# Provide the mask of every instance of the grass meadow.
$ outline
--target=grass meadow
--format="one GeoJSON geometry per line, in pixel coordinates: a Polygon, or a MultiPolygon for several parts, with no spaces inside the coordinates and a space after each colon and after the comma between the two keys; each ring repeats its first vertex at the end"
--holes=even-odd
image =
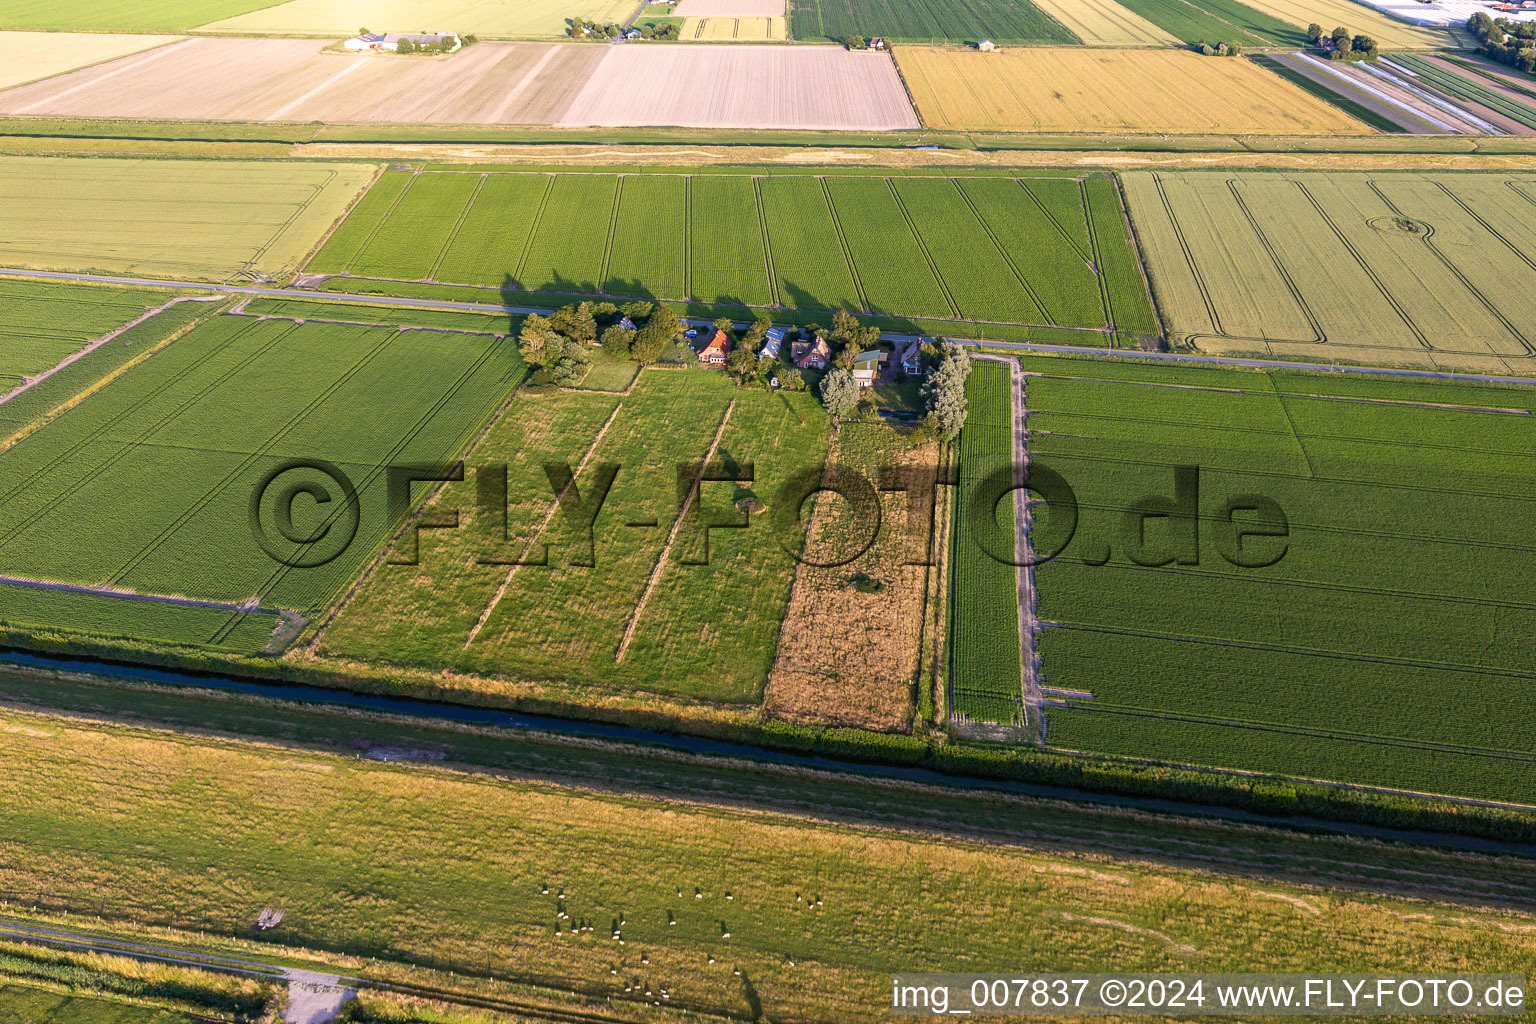
{"type": "MultiPolygon", "coordinates": [[[[1146,845],[1093,854],[1030,849],[1021,836],[985,844],[892,827],[859,827],[796,814],[708,805],[644,792],[650,778],[666,781],[667,762],[631,756],[622,788],[387,764],[324,752],[186,736],[9,711],[1,714],[0,774],[13,796],[0,805],[0,888],[51,892],[70,908],[223,936],[248,936],[251,917],[267,904],[286,910],[268,943],[381,960],[365,970],[388,978],[394,962],[547,985],[626,1008],[641,997],[625,985],[667,986],[673,1011],[813,1022],[883,1021],[892,971],[977,969],[977,965],[1026,961],[1053,970],[1091,969],[1111,961],[1135,970],[1428,970],[1447,963],[1530,972],[1536,953],[1526,911],[1451,905],[1149,863],[1146,845]]],[[[995,796],[918,789],[899,795],[903,814],[926,802],[982,801],[992,812],[967,821],[984,829],[1040,828],[1065,813],[1061,805],[1032,808],[995,796]]],[[[1315,839],[1335,870],[1362,870],[1381,850],[1315,839]]],[[[1191,823],[1166,824],[1208,858],[1226,855],[1220,838],[1191,823]]],[[[601,753],[568,746],[552,753],[551,769],[578,772],[601,753]]],[[[804,778],[758,775],[773,790],[812,795],[804,778]]],[[[1125,813],[1104,816],[1105,828],[1079,831],[1100,842],[1128,825],[1125,813]]],[[[727,788],[755,782],[727,766],[712,766],[727,788]]],[[[525,741],[500,738],[484,747],[504,757],[525,741]]],[[[851,783],[828,778],[826,795],[841,803],[851,783]]],[[[671,776],[692,774],[689,759],[678,759],[671,776]]]]}
{"type": "Polygon", "coordinates": [[[153,160],[7,156],[0,159],[0,264],[27,269],[169,276],[178,279],[226,281],[243,275],[283,276],[295,269],[370,181],[375,170],[368,164],[219,160],[153,160]]]}
{"type": "MultiPolygon", "coordinates": [[[[1062,556],[1036,570],[1044,685],[1093,693],[1050,713],[1050,746],[1531,803],[1536,734],[1524,710],[1532,683],[1524,640],[1536,626],[1536,613],[1523,582],[1536,567],[1536,552],[1521,530],[1531,511],[1533,393],[1528,389],[1207,369],[1168,369],[1028,358],[1031,460],[1066,476],[1082,509],[1078,532],[1062,556]],[[1156,519],[1145,527],[1145,547],[1126,524],[1126,509],[1148,497],[1175,500],[1174,466],[1199,467],[1197,563],[1151,564],[1192,557],[1180,519],[1156,519]],[[1237,538],[1225,527],[1227,503],[1253,494],[1277,502],[1288,523],[1288,536],[1237,538]]],[[[1236,519],[1254,525],[1269,514],[1247,512],[1236,519]]]]}
{"type": "Polygon", "coordinates": [[[218,609],[75,592],[8,589],[0,598],[0,620],[9,625],[134,640],[213,645],[252,652],[264,646],[284,608],[309,618],[328,605],[355,576],[400,516],[387,499],[386,465],[449,461],[520,380],[525,369],[511,342],[493,336],[218,315],[96,385],[86,400],[27,422],[0,455],[7,486],[0,496],[0,565],[6,575],[219,604],[218,609]],[[355,512],[348,512],[339,488],[312,469],[285,472],[276,488],[260,489],[269,476],[297,460],[324,460],[346,475],[359,493],[355,512]],[[293,494],[291,526],[281,525],[281,488],[301,484],[322,490],[293,494]],[[251,523],[251,501],[259,493],[269,549],[262,549],[251,523]],[[344,537],[349,514],[356,520],[352,542],[332,552],[330,536],[344,537]],[[299,539],[333,527],[336,533],[310,544],[299,539]]]}
{"type": "Polygon", "coordinates": [[[506,519],[482,512],[475,478],[445,487],[433,509],[461,508],[461,529],[421,533],[419,565],[379,565],[315,645],[322,657],[482,674],[472,685],[496,689],[499,680],[549,680],[602,692],[658,693],[737,704],[759,700],[773,657],[796,563],[777,539],[766,516],[755,516],[747,528],[709,530],[706,553],[702,524],[741,521],[735,503],[752,496],[771,508],[790,475],[825,459],[828,418],[811,395],[740,389],[713,370],[644,370],[626,394],[589,390],[520,395],[473,453],[473,466],[506,465],[506,519]],[[542,466],[559,461],[574,470],[578,496],[590,498],[602,465],[618,467],[594,525],[590,549],[554,509],[554,492],[542,466]],[[679,472],[712,448],[725,467],[755,470],[752,483],[705,482],[687,520],[677,529],[679,472]],[[508,564],[547,555],[547,565],[508,564]]]}
{"type": "Polygon", "coordinates": [[[1135,329],[1152,319],[1144,285],[1103,268],[1135,261],[1125,220],[1110,179],[1043,175],[1029,178],[776,174],[390,172],[384,174],[306,268],[310,272],[386,281],[333,279],[328,286],[408,293],[434,284],[476,286],[520,304],[526,292],[690,301],[721,307],[762,307],[826,312],[840,309],[895,317],[1067,327],[1086,330],[1135,329]]]}
{"type": "Polygon", "coordinates": [[[0,984],[0,1024],[187,1024],[191,1019],[186,1014],[160,1007],[85,995],[70,994],[10,981],[0,984]]]}
{"type": "Polygon", "coordinates": [[[1122,179],[1149,273],[1172,338],[1208,350],[1327,361],[1383,363],[1510,373],[1530,372],[1536,335],[1529,325],[1536,313],[1536,178],[1506,175],[1427,173],[1366,174],[1204,173],[1131,172],[1122,179]]]}

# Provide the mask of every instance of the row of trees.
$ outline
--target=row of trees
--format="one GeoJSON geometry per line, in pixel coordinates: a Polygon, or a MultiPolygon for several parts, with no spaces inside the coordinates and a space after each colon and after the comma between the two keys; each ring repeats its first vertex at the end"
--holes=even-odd
{"type": "MultiPolygon", "coordinates": [[[[945,441],[952,441],[958,436],[967,418],[965,384],[971,369],[970,357],[965,348],[946,342],[941,349],[925,348],[924,361],[937,364],[925,381],[921,390],[925,412],[922,427],[945,441]]],[[[846,367],[834,367],[824,376],[819,389],[820,398],[828,413],[836,419],[846,419],[858,415],[864,403],[864,391],[846,367]]]]}
{"type": "MultiPolygon", "coordinates": [[[[613,40],[619,38],[623,31],[623,26],[617,23],[607,23],[601,24],[578,17],[572,17],[567,35],[573,39],[600,39],[613,40]]],[[[643,23],[638,26],[641,38],[646,39],[677,40],[680,36],[680,26],[675,20],[658,24],[652,23],[643,23]]]]}
{"type": "Polygon", "coordinates": [[[601,342],[605,352],[620,358],[627,356],[643,364],[654,362],[684,328],[675,311],[663,304],[641,301],[618,304],[606,302],[583,302],[562,307],[549,315],[531,314],[524,320],[517,340],[524,360],[534,369],[533,384],[571,385],[581,380],[592,360],[591,347],[601,342]]]}
{"type": "Polygon", "coordinates": [[[1374,61],[1378,55],[1378,42],[1371,37],[1361,34],[1353,36],[1346,27],[1340,26],[1335,28],[1331,34],[1326,34],[1319,24],[1313,23],[1308,26],[1307,37],[1311,45],[1318,47],[1331,46],[1330,59],[1337,60],[1361,60],[1374,61]]]}
{"type": "Polygon", "coordinates": [[[1485,13],[1477,12],[1469,18],[1466,27],[1482,44],[1483,52],[1491,59],[1529,74],[1536,74],[1536,24],[1528,22],[1515,22],[1505,18],[1495,20],[1485,13]]]}
{"type": "Polygon", "coordinates": [[[1219,42],[1214,45],[1202,42],[1194,44],[1193,48],[1205,56],[1241,56],[1243,52],[1242,46],[1238,43],[1219,42]]]}

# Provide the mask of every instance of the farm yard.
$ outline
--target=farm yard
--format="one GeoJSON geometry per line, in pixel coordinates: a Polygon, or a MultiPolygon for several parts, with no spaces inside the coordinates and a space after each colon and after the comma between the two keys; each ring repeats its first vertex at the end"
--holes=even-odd
{"type": "Polygon", "coordinates": [[[229,280],[241,275],[278,277],[292,271],[371,180],[375,168],[364,164],[319,162],[296,164],[226,160],[180,160],[88,159],[15,156],[0,158],[0,266],[37,270],[163,275],[190,280],[229,280]],[[228,201],[232,193],[241,196],[238,204],[228,201]]]}
{"type": "Polygon", "coordinates": [[[1536,179],[1508,175],[1207,173],[1132,172],[1122,179],[1151,280],[1172,338],[1211,351],[1517,373],[1534,370],[1531,296],[1536,285],[1536,253],[1529,242],[1536,227],[1536,179]]]}
{"type": "Polygon", "coordinates": [[[1210,59],[1186,50],[1107,50],[1083,48],[1016,48],[988,54],[965,49],[897,46],[897,60],[926,126],[950,130],[1063,132],[1105,131],[1137,133],[1248,133],[1302,135],[1369,134],[1372,129],[1283,79],[1243,59],[1210,59]]]}
{"type": "MultiPolygon", "coordinates": [[[[700,371],[651,369],[624,395],[575,391],[520,396],[475,451],[476,464],[508,464],[506,529],[437,531],[420,536],[420,566],[379,565],[314,646],[320,657],[480,674],[460,677],[462,686],[497,693],[511,680],[553,681],[577,693],[655,693],[728,703],[755,703],[762,697],[796,565],[766,520],[738,530],[703,526],[747,521],[736,505],[751,495],[771,505],[792,475],[821,462],[827,447],[828,419],[811,395],[737,389],[722,375],[700,371]],[[542,465],[561,460],[572,469],[578,494],[591,494],[604,465],[618,467],[593,528],[591,548],[555,514],[554,494],[542,465]],[[682,521],[677,493],[679,467],[712,457],[728,468],[754,468],[754,480],[701,483],[682,521]]],[[[471,505],[477,481],[446,486],[433,509],[471,505]]]]}
{"type": "MultiPolygon", "coordinates": [[[[308,273],[405,282],[427,280],[505,290],[692,300],[724,307],[787,307],[802,311],[850,309],[900,316],[1062,326],[1091,330],[1156,331],[1113,180],[1047,175],[1024,178],[782,174],[532,173],[421,173],[387,172],[305,269],[308,273]]],[[[334,277],[326,287],[391,290],[387,283],[334,277]]]]}
{"type": "Polygon", "coordinates": [[[796,39],[842,41],[846,36],[880,37],[899,42],[944,43],[965,44],[987,37],[999,43],[1074,43],[1079,41],[1062,25],[1027,0],[934,0],[920,4],[905,4],[888,0],[790,0],[791,30],[796,39]]]}
{"type": "Polygon", "coordinates": [[[9,627],[256,653],[268,643],[284,611],[308,618],[329,605],[356,575],[399,517],[386,495],[385,463],[432,463],[451,459],[522,377],[524,367],[512,343],[496,336],[216,315],[204,304],[185,303],[168,310],[169,330],[154,319],[24,395],[24,406],[3,405],[9,436],[0,449],[0,576],[0,621],[9,627]],[[252,495],[279,492],[261,485],[281,480],[283,486],[322,487],[313,500],[251,511],[252,495]],[[344,501],[327,463],[354,482],[357,499],[344,501]],[[268,529],[265,544],[253,532],[252,516],[291,524],[268,529]],[[341,537],[342,551],[328,550],[329,537],[341,537]],[[200,323],[184,310],[203,304],[200,323]]]}
{"type": "Polygon", "coordinates": [[[1044,686],[1092,692],[1049,711],[1049,746],[1531,803],[1536,742],[1525,708],[1531,683],[1524,641],[1536,626],[1527,586],[1536,553],[1517,526],[1531,518],[1533,394],[1530,389],[1431,381],[1397,382],[1280,372],[1169,368],[1028,358],[1031,464],[1047,465],[1069,480],[1083,512],[1076,535],[1062,556],[1036,570],[1044,686]],[[1286,537],[1236,535],[1221,527],[1228,501],[1254,510],[1234,518],[1248,529],[1273,529],[1275,513],[1257,508],[1252,494],[1276,503],[1289,527],[1286,537]],[[1160,494],[1175,516],[1146,525],[1143,539],[1123,523],[1125,508],[1160,494]],[[1198,481],[1179,505],[1174,466],[1198,467],[1198,481]],[[1198,526],[1179,511],[1198,507],[1198,526]]]}
{"type": "Polygon", "coordinates": [[[1161,27],[1116,0],[1035,0],[1036,6],[1064,26],[1084,43],[1091,46],[1158,46],[1177,43],[1178,39],[1161,27]]]}
{"type": "Polygon", "coordinates": [[[166,35],[129,35],[98,33],[20,32],[0,31],[0,46],[7,55],[7,63],[0,70],[0,89],[8,88],[117,58],[177,41],[178,37],[166,35]]]}
{"type": "Polygon", "coordinates": [[[565,37],[570,17],[582,17],[599,23],[622,22],[637,9],[640,0],[293,0],[276,4],[265,0],[244,4],[248,11],[200,24],[198,31],[253,35],[303,35],[339,38],[353,34],[364,24],[380,29],[392,25],[403,31],[445,30],[503,39],[565,37]]]}

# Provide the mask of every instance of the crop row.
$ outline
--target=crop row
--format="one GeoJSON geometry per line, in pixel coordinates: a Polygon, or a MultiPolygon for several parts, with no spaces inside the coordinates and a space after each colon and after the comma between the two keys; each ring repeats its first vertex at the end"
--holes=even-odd
{"type": "Polygon", "coordinates": [[[821,310],[850,309],[895,316],[1106,329],[1112,317],[1123,330],[1156,332],[1114,183],[1108,179],[903,178],[779,176],[398,173],[386,174],[311,263],[309,272],[386,279],[402,290],[429,281],[520,291],[698,300],[715,304],[821,310]]]}

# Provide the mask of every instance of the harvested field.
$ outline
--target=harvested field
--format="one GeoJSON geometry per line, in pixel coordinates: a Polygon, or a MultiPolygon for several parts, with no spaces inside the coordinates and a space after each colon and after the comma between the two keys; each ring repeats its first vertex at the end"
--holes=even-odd
{"type": "Polygon", "coordinates": [[[1535,372],[1536,263],[1536,179],[1503,175],[1132,172],[1123,181],[1152,282],[1171,334],[1203,349],[1523,373],[1535,372]]]}
{"type": "Polygon", "coordinates": [[[783,17],[692,17],[684,19],[680,31],[680,40],[734,41],[782,41],[787,39],[787,20],[783,17]]]}
{"type": "Polygon", "coordinates": [[[786,0],[682,0],[673,11],[674,16],[686,18],[699,18],[782,17],[786,15],[786,0]]]}
{"type": "MultiPolygon", "coordinates": [[[[1049,712],[1051,746],[1494,799],[1536,803],[1536,723],[1528,713],[1531,680],[1527,639],[1536,627],[1528,581],[1536,566],[1536,551],[1523,527],[1532,514],[1536,460],[1530,444],[1536,388],[1190,367],[1127,366],[1060,358],[1028,358],[1031,459],[1069,479],[1083,513],[1068,547],[1036,572],[1044,685],[1094,695],[1049,712]],[[1199,467],[1198,487],[1181,491],[1202,516],[1198,531],[1148,521],[1139,539],[1125,514],[1146,495],[1174,496],[1176,466],[1199,467]],[[1229,503],[1250,509],[1240,521],[1258,529],[1237,540],[1219,524],[1229,503]],[[1284,538],[1258,532],[1276,520],[1251,504],[1255,494],[1279,507],[1287,524],[1284,538]]],[[[1382,313],[1350,289],[1349,255],[1312,257],[1337,273],[1337,301],[1365,321],[1382,313]]],[[[1444,220],[1431,240],[1460,245],[1474,240],[1444,220]]],[[[1332,205],[1324,212],[1287,215],[1292,222],[1325,220],[1343,212],[1332,205]]],[[[1438,292],[1440,281],[1427,279],[1417,290],[1438,292]]]]}
{"type": "Polygon", "coordinates": [[[0,90],[38,80],[174,42],[179,37],[167,35],[132,35],[97,33],[20,32],[0,31],[0,52],[6,53],[6,63],[0,69],[0,90]]]}
{"type": "Polygon", "coordinates": [[[184,32],[212,18],[223,18],[271,5],[271,0],[123,0],[0,0],[0,29],[142,33],[171,33],[184,32]]]}
{"type": "Polygon", "coordinates": [[[558,124],[604,126],[673,125],[687,127],[795,128],[853,130],[915,129],[919,125],[891,58],[885,53],[853,52],[831,47],[726,47],[608,46],[600,63],[558,124]]]}
{"type": "MultiPolygon", "coordinates": [[[[879,534],[866,552],[846,565],[818,566],[808,561],[839,562],[857,549],[869,524],[849,503],[831,496],[817,501],[806,542],[806,561],[798,566],[778,652],[765,692],[765,710],[792,721],[897,731],[909,729],[922,637],[928,567],[904,563],[922,561],[923,553],[908,532],[910,505],[901,494],[886,497],[879,534]]],[[[882,426],[845,424],[837,437],[831,461],[873,479],[885,465],[935,463],[936,446],[909,447],[900,437],[882,426]]]]}
{"type": "Polygon", "coordinates": [[[989,54],[957,48],[897,47],[897,59],[926,125],[939,129],[972,130],[1163,133],[1229,132],[1275,134],[1367,134],[1371,129],[1295,86],[1245,60],[1205,58],[1185,50],[1012,49],[989,54]]]}
{"type": "Polygon", "coordinates": [[[0,94],[0,112],[39,115],[134,117],[169,119],[332,121],[443,123],[549,123],[558,119],[607,48],[585,45],[481,43],[445,59],[323,53],[313,40],[196,38],[143,55],[120,60],[0,94]]]}
{"type": "Polygon", "coordinates": [[[1340,25],[1347,27],[1351,32],[1364,34],[1376,39],[1383,49],[1425,49],[1455,48],[1460,45],[1461,33],[1412,25],[1394,19],[1370,7],[1347,0],[1246,0],[1246,5],[1287,23],[1303,28],[1313,22],[1326,26],[1325,31],[1340,25]]]}
{"type": "Polygon", "coordinates": [[[1176,44],[1180,41],[1169,32],[1114,0],[1035,0],[1037,6],[1090,46],[1155,46],[1176,44]]]}
{"type": "Polygon", "coordinates": [[[876,36],[899,42],[965,44],[988,38],[1000,43],[1049,43],[1070,44],[1077,41],[1070,32],[1027,0],[926,0],[920,3],[893,3],[888,0],[791,0],[790,8],[793,33],[796,39],[841,41],[849,35],[876,36]]]}
{"type": "Polygon", "coordinates": [[[285,275],[312,249],[374,175],[374,168],[365,164],[9,157],[0,159],[0,265],[32,269],[146,274],[224,280],[243,274],[285,275]]]}
{"type": "Polygon", "coordinates": [[[572,17],[579,16],[598,23],[623,22],[636,10],[639,0],[293,0],[202,25],[198,31],[262,35],[282,34],[341,37],[353,35],[365,24],[379,31],[454,31],[486,38],[563,38],[572,17]]]}

